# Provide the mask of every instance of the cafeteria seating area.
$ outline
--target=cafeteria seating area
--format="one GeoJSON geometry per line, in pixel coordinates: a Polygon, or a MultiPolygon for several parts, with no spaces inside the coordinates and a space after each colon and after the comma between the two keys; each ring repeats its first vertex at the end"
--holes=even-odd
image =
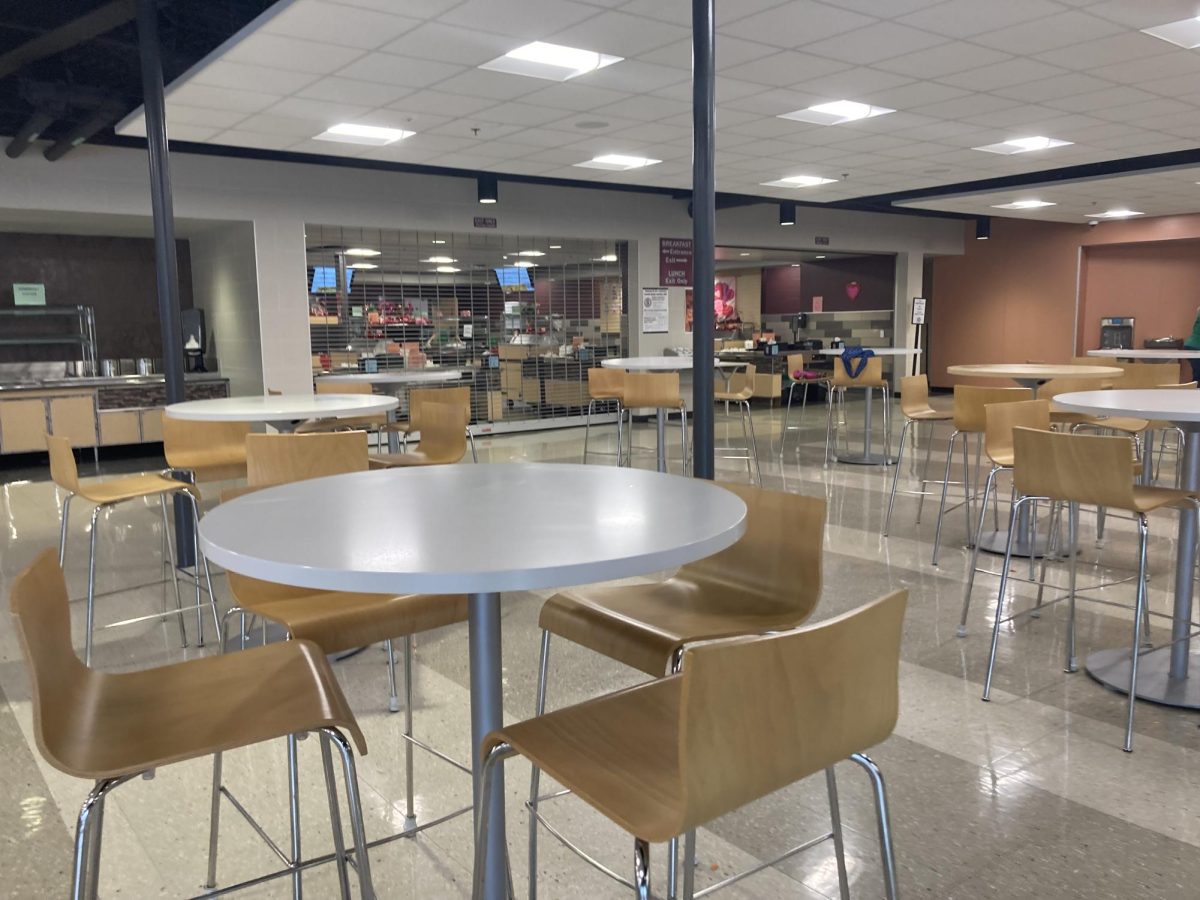
{"type": "Polygon", "coordinates": [[[656,898],[1189,900],[1200,894],[1200,181],[1200,5],[1138,0],[394,0],[84,0],[0,9],[0,749],[0,895],[17,898],[656,898]]]}

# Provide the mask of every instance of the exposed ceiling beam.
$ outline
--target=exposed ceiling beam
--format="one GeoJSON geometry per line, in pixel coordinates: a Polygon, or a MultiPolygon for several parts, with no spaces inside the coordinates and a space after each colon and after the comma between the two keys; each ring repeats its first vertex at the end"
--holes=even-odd
{"type": "Polygon", "coordinates": [[[88,13],[43,34],[0,56],[0,79],[9,76],[29,64],[64,51],[101,35],[132,20],[136,13],[136,0],[112,0],[88,13]]]}

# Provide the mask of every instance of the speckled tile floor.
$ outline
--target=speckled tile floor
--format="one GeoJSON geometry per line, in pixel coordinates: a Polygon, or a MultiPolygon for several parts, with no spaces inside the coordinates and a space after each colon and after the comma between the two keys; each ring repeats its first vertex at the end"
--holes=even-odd
{"type": "MultiPolygon", "coordinates": [[[[1065,612],[1060,605],[1002,631],[992,703],[979,702],[997,579],[977,576],[966,639],[955,637],[968,562],[961,511],[949,517],[940,567],[929,565],[936,504],[915,525],[916,499],[900,495],[890,538],[879,536],[891,471],[823,463],[823,416],[813,410],[779,462],[780,412],[755,410],[765,485],[829,499],[823,597],[815,621],[904,585],[911,592],[902,651],[902,713],[894,736],[872,751],[889,781],[902,896],[946,898],[1195,898],[1200,890],[1200,720],[1196,714],[1139,703],[1134,754],[1120,752],[1124,701],[1085,676],[1062,673],[1065,612]]],[[[44,764],[33,739],[28,681],[12,629],[0,619],[0,755],[9,773],[0,782],[0,895],[22,898],[63,894],[69,883],[71,829],[87,785],[44,764]]],[[[198,760],[119,788],[108,805],[101,895],[169,898],[200,893],[205,867],[209,764],[198,760]]],[[[698,837],[699,885],[767,858],[826,826],[823,780],[811,779],[710,824],[698,837]]],[[[336,666],[371,746],[360,767],[371,837],[397,830],[403,819],[402,717],[387,713],[384,655],[375,647],[336,666]]],[[[102,516],[98,563],[100,624],[155,611],[162,599],[159,521],[154,507],[130,503],[102,516]]],[[[380,848],[371,857],[379,897],[468,897],[472,842],[463,818],[380,848]]],[[[468,753],[468,675],[465,626],[418,638],[414,709],[418,734],[460,759],[468,753]]],[[[0,469],[0,595],[38,551],[57,542],[58,503],[43,466],[0,469]]],[[[287,835],[283,747],[265,745],[228,755],[226,780],[279,842],[287,835]]],[[[536,619],[541,595],[515,594],[504,596],[505,712],[514,719],[532,712],[538,642],[536,619]]],[[[853,897],[882,895],[871,798],[856,766],[838,768],[853,897]]],[[[153,622],[98,632],[94,663],[105,670],[148,667],[213,651],[179,647],[175,624],[153,622]]],[[[726,897],[836,898],[838,880],[828,844],[737,883],[726,897]]],[[[641,680],[638,674],[559,641],[552,664],[551,706],[573,702],[641,680]]],[[[542,898],[621,897],[629,893],[544,838],[539,877],[542,898]]],[[[496,436],[480,440],[481,462],[514,459],[578,461],[581,430],[496,436]]],[[[1092,517],[1084,516],[1081,583],[1128,577],[1135,543],[1129,521],[1111,519],[1103,549],[1095,546],[1092,517]]],[[[622,873],[630,862],[628,837],[575,799],[555,800],[554,818],[622,873]]],[[[446,764],[417,753],[418,816],[431,818],[468,802],[470,781],[446,764]]],[[[227,806],[220,841],[220,882],[250,877],[273,865],[272,855],[227,806]]],[[[1155,515],[1151,527],[1151,606],[1160,613],[1170,608],[1176,528],[1172,515],[1155,515]]],[[[301,743],[306,851],[325,852],[330,845],[315,752],[301,743]]],[[[1127,644],[1130,618],[1126,609],[1081,604],[1080,651],[1127,644]]],[[[513,763],[508,780],[510,844],[518,895],[525,895],[526,818],[521,807],[529,767],[513,763]]],[[[76,517],[66,573],[74,596],[86,588],[85,517],[76,517]]],[[[328,865],[304,875],[306,895],[326,898],[337,890],[328,865]]],[[[156,470],[160,459],[105,462],[106,471],[156,470]]],[[[245,892],[250,897],[290,897],[289,884],[280,880],[245,892]]],[[[718,477],[745,480],[743,462],[718,461],[718,477]]],[[[1128,582],[1092,594],[1126,603],[1132,591],[1128,582]]],[[[740,438],[740,426],[717,415],[718,440],[740,438]]],[[[1011,590],[1018,606],[1033,602],[1030,586],[1016,583],[1011,590]]],[[[655,848],[656,897],[664,886],[661,849],[655,848]]],[[[77,646],[82,644],[82,604],[74,605],[77,646]]],[[[638,443],[650,445],[653,429],[639,427],[638,443]]],[[[597,449],[611,449],[611,437],[592,435],[597,449]]],[[[229,603],[223,577],[215,582],[222,604],[229,603]]],[[[853,403],[848,411],[852,434],[860,419],[853,403]]],[[[1157,619],[1153,633],[1163,640],[1166,620],[1157,619]]],[[[1060,585],[1065,575],[1052,565],[1050,579],[1060,585]]],[[[915,487],[906,465],[901,487],[915,487]]],[[[945,443],[934,441],[935,468],[945,443]]]]}

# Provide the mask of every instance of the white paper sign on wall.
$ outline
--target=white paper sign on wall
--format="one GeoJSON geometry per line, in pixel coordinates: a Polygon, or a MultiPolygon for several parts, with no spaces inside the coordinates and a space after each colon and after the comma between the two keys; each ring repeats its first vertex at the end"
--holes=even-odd
{"type": "Polygon", "coordinates": [[[914,297],[912,303],[912,316],[911,320],[913,325],[922,325],[925,323],[926,311],[926,298],[920,297],[914,297]]]}
{"type": "Polygon", "coordinates": [[[668,289],[664,287],[643,287],[642,292],[642,333],[646,334],[657,333],[667,333],[669,329],[669,316],[668,289]]]}

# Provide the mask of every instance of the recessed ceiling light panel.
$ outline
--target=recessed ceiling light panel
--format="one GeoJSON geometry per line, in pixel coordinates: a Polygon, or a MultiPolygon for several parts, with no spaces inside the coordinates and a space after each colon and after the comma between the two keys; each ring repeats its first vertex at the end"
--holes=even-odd
{"type": "Polygon", "coordinates": [[[535,41],[512,50],[504,55],[479,66],[480,69],[557,81],[565,81],[619,62],[623,57],[602,54],[597,52],[539,41],[535,41]]]}
{"type": "Polygon", "coordinates": [[[350,123],[342,123],[330,127],[326,131],[316,135],[314,139],[371,146],[384,146],[412,136],[415,132],[392,128],[350,123]]]}
{"type": "Polygon", "coordinates": [[[811,124],[826,125],[837,125],[892,113],[894,109],[848,100],[838,100],[783,114],[778,117],[811,124]]]}
{"type": "Polygon", "coordinates": [[[1088,214],[1084,218],[1107,219],[1124,219],[1144,215],[1143,212],[1131,210],[1126,208],[1114,208],[1098,214],[1088,214]]]}
{"type": "Polygon", "coordinates": [[[356,262],[348,265],[347,268],[351,269],[364,270],[377,269],[378,265],[368,262],[356,262]]]}
{"type": "Polygon", "coordinates": [[[625,171],[642,168],[660,163],[661,160],[618,154],[608,154],[596,157],[589,161],[573,164],[578,167],[592,168],[613,171],[625,171]]]}
{"type": "Polygon", "coordinates": [[[1012,210],[1025,210],[1042,208],[1056,205],[1054,202],[1032,199],[1014,201],[1009,203],[993,205],[992,208],[1012,210]]]}
{"type": "Polygon", "coordinates": [[[1200,18],[1190,18],[1158,26],[1142,29],[1142,32],[1186,49],[1195,49],[1200,47],[1200,18]]]}
{"type": "Polygon", "coordinates": [[[345,255],[353,257],[373,258],[381,255],[380,251],[368,248],[349,248],[344,251],[345,255]]]}
{"type": "Polygon", "coordinates": [[[808,175],[797,175],[795,176],[790,176],[774,181],[762,183],[762,186],[793,188],[813,187],[830,183],[836,182],[837,179],[808,175]]]}
{"type": "Polygon", "coordinates": [[[543,251],[537,250],[523,250],[516,253],[520,257],[541,257],[546,255],[543,251]]]}
{"type": "Polygon", "coordinates": [[[436,272],[441,273],[447,274],[456,273],[460,272],[461,269],[450,266],[438,266],[435,270],[436,272]]]}
{"type": "Polygon", "coordinates": [[[608,263],[617,262],[617,256],[614,254],[607,254],[597,258],[595,258],[591,261],[598,262],[604,262],[608,263]]]}
{"type": "Polygon", "coordinates": [[[1008,155],[1044,150],[1071,145],[1072,142],[1055,139],[1043,136],[1035,136],[1013,139],[993,144],[972,148],[979,151],[1008,155]]]}
{"type": "Polygon", "coordinates": [[[536,263],[528,260],[516,260],[512,265],[516,267],[525,268],[532,268],[536,266],[536,263]]]}
{"type": "Polygon", "coordinates": [[[446,256],[442,256],[432,256],[421,261],[423,262],[437,264],[449,264],[457,262],[457,259],[446,256]]]}

